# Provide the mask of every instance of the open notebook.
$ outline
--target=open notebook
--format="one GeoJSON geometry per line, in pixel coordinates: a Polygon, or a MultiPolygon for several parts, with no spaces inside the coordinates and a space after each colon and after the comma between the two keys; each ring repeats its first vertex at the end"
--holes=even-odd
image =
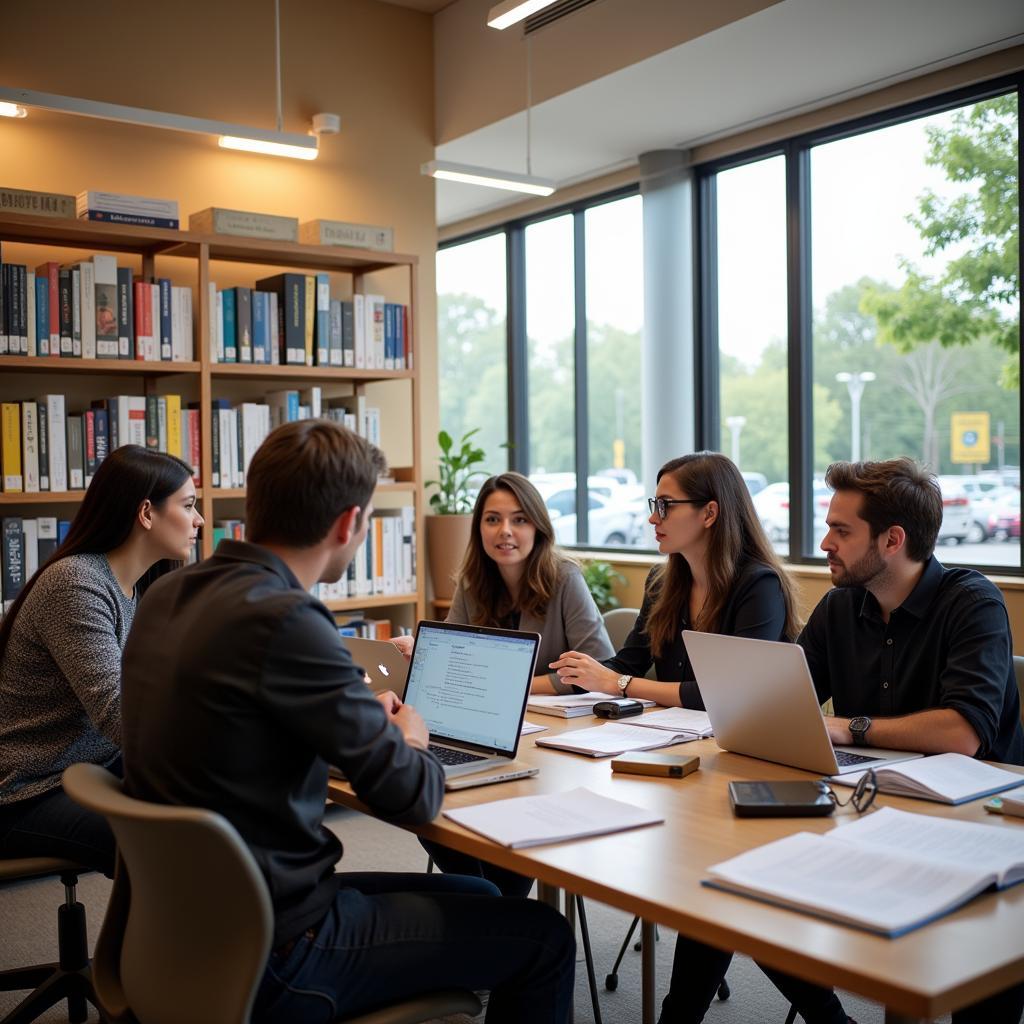
{"type": "Polygon", "coordinates": [[[1009,825],[983,825],[883,808],[850,824],[837,827],[827,834],[798,833],[754,849],[708,869],[711,876],[703,884],[893,937],[923,925],[954,910],[988,888],[1004,888],[1024,880],[1024,831],[1009,825]]]}

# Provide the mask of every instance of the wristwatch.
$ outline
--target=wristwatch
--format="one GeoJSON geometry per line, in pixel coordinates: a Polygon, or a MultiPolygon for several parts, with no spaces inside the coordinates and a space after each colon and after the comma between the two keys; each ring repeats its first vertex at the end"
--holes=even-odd
{"type": "Polygon", "coordinates": [[[617,681],[617,685],[622,696],[626,696],[628,687],[633,678],[631,675],[625,674],[618,677],[617,681]]]}
{"type": "Polygon", "coordinates": [[[848,727],[851,734],[854,745],[861,746],[868,746],[867,734],[872,724],[872,720],[866,716],[858,716],[851,719],[848,727]]]}

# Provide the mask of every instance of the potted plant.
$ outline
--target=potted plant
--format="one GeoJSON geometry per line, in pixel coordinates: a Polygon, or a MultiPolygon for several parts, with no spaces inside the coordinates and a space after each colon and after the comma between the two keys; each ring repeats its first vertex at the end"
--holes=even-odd
{"type": "Polygon", "coordinates": [[[428,556],[435,599],[450,600],[453,596],[457,572],[469,543],[474,493],[473,482],[486,474],[482,469],[474,469],[486,459],[483,449],[473,443],[472,438],[478,428],[468,432],[457,442],[443,429],[438,434],[439,450],[438,479],[427,481],[427,486],[437,488],[428,500],[432,513],[425,521],[428,556]]]}
{"type": "Polygon", "coordinates": [[[582,563],[581,568],[585,582],[598,608],[602,613],[619,606],[620,602],[613,592],[614,586],[618,583],[626,583],[625,577],[614,569],[609,562],[598,560],[591,560],[582,563]]]}

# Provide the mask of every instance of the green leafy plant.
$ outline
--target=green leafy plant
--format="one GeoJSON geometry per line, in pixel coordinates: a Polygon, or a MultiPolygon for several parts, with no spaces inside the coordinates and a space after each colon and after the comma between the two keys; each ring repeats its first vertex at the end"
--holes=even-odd
{"type": "Polygon", "coordinates": [[[614,586],[618,583],[626,583],[625,577],[614,569],[609,562],[598,560],[591,560],[583,563],[581,567],[585,582],[599,610],[603,612],[619,606],[620,602],[613,592],[614,586]]]}
{"type": "Polygon", "coordinates": [[[486,476],[484,470],[472,468],[486,460],[485,451],[471,442],[472,436],[478,432],[478,428],[468,432],[456,443],[446,431],[441,430],[438,435],[438,442],[441,454],[439,460],[439,479],[427,481],[427,487],[436,487],[437,491],[430,496],[429,503],[434,513],[441,515],[457,515],[471,512],[473,505],[473,482],[477,477],[486,476]]]}

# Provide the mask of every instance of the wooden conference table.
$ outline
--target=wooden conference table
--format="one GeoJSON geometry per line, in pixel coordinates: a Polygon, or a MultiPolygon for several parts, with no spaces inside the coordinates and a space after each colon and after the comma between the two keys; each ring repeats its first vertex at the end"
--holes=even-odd
{"type": "MultiPolygon", "coordinates": [[[[653,940],[654,923],[725,949],[733,949],[806,979],[847,989],[886,1006],[886,1024],[934,1019],[1024,980],[1024,885],[978,898],[957,912],[898,939],[888,939],[700,885],[708,866],[797,830],[824,832],[845,819],[845,810],[821,819],[736,819],[731,812],[727,790],[729,780],[808,779],[811,774],[720,750],[712,739],[664,749],[700,755],[702,768],[681,781],[611,773],[608,759],[594,759],[535,746],[536,737],[596,724],[592,716],[568,721],[550,716],[527,716],[548,730],[521,738],[519,760],[541,768],[537,777],[446,794],[446,809],[513,797],[563,791],[580,786],[660,812],[666,823],[621,833],[522,850],[508,850],[441,817],[412,832],[562,889],[642,917],[646,939],[653,940]]],[[[916,812],[1024,829],[1024,823],[986,814],[980,800],[957,807],[880,795],[877,802],[916,812]]],[[[648,1024],[656,1019],[653,952],[644,965],[643,1021],[648,1024]]],[[[330,800],[366,812],[345,782],[330,781],[330,800]]],[[[644,950],[653,950],[653,941],[645,941],[644,950]]]]}

